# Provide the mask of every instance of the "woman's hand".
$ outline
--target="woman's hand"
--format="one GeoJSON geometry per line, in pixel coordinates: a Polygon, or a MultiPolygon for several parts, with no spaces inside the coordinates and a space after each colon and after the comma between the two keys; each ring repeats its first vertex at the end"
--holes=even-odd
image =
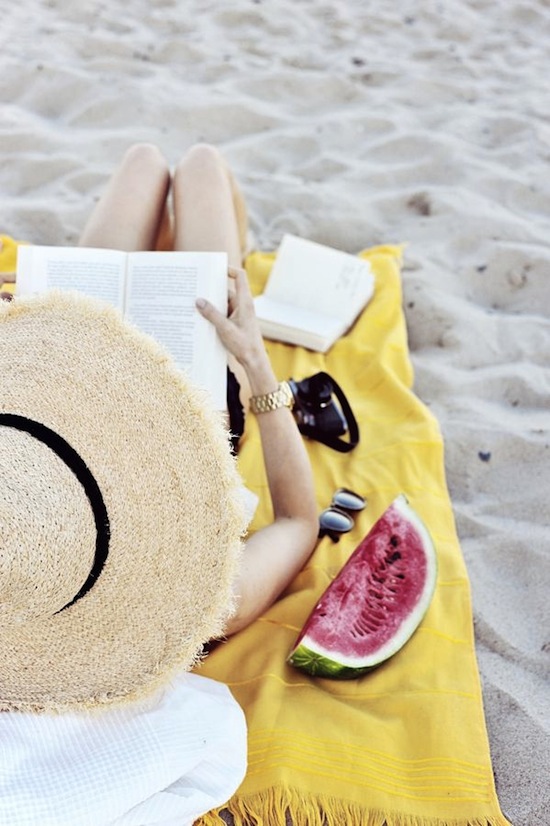
{"type": "Polygon", "coordinates": [[[3,289],[4,285],[11,284],[15,284],[15,273],[0,273],[0,299],[9,300],[13,298],[13,293],[3,289]]]}
{"type": "Polygon", "coordinates": [[[226,317],[209,302],[201,298],[197,299],[196,305],[200,313],[215,326],[220,339],[228,352],[232,354],[245,369],[253,368],[259,362],[267,358],[254,308],[253,300],[249,287],[246,272],[241,269],[229,267],[230,286],[228,296],[228,313],[226,317]]]}

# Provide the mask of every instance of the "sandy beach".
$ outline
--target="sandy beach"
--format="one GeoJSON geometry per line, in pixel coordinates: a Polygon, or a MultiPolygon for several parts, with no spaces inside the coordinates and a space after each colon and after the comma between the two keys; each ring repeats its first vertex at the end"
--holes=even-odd
{"type": "Polygon", "coordinates": [[[250,209],[250,246],[273,250],[287,231],[351,252],[376,244],[405,243],[404,300],[417,394],[437,417],[445,439],[447,479],[462,548],[471,580],[477,653],[497,791],[502,809],[514,826],[550,825],[550,243],[550,119],[548,101],[550,6],[547,1],[428,0],[424,3],[350,0],[236,0],[231,5],[217,0],[137,0],[133,3],[35,0],[10,5],[1,0],[0,232],[40,244],[74,244],[109,174],[131,142],[156,142],[172,164],[197,140],[219,145],[236,173],[250,209]]]}

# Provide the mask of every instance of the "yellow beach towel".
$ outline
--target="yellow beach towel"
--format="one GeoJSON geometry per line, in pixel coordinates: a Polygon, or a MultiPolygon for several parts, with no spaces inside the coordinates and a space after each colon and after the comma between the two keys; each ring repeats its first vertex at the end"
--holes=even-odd
{"type": "MultiPolygon", "coordinates": [[[[474,648],[469,582],[458,543],[444,473],[442,438],[436,420],[412,392],[412,376],[402,304],[398,247],[380,247],[363,253],[370,260],[376,279],[376,294],[353,328],[325,356],[279,343],[266,342],[278,378],[302,378],[324,369],[344,388],[361,427],[361,444],[349,454],[341,454],[315,442],[306,443],[314,470],[319,509],[328,505],[336,488],[346,486],[367,497],[369,506],[356,517],[355,529],[335,545],[326,537],[281,599],[252,626],[215,648],[199,668],[200,673],[227,683],[246,713],[249,730],[249,765],[245,780],[227,806],[238,824],[284,824],[287,811],[297,826],[367,824],[371,826],[499,826],[507,823],[500,811],[495,791],[474,648]],[[340,682],[308,677],[284,662],[302,626],[319,597],[367,531],[397,495],[403,491],[430,529],[437,550],[439,566],[435,597],[420,627],[401,651],[379,668],[360,679],[340,682]]],[[[256,421],[249,415],[238,461],[246,485],[262,497],[252,530],[272,519],[256,421]]],[[[254,293],[262,292],[274,256],[255,252],[246,262],[254,293]]],[[[203,818],[202,824],[219,823],[215,812],[203,818]]]]}
{"type": "MultiPolygon", "coordinates": [[[[297,826],[506,826],[495,793],[474,648],[469,583],[458,543],[444,473],[442,439],[435,419],[411,391],[413,375],[408,353],[400,283],[400,249],[381,247],[363,253],[370,261],[377,281],[374,298],[352,329],[325,355],[268,341],[267,347],[278,377],[299,379],[325,369],[344,387],[361,427],[361,442],[350,454],[341,454],[315,442],[307,445],[315,476],[319,509],[327,505],[337,487],[349,487],[368,498],[368,507],[357,516],[355,528],[337,544],[323,538],[309,562],[278,602],[251,626],[215,648],[197,671],[228,684],[246,713],[249,730],[249,765],[245,780],[227,806],[238,824],[284,824],[287,812],[297,826]],[[430,529],[437,550],[439,564],[437,588],[430,608],[417,632],[398,654],[364,678],[341,682],[310,678],[286,664],[285,660],[313,606],[367,531],[396,496],[403,491],[430,529]]],[[[261,496],[252,531],[272,520],[256,420],[249,415],[239,454],[239,467],[247,485],[261,496]]],[[[247,269],[255,294],[262,291],[275,256],[256,252],[247,258],[247,269]]],[[[15,269],[15,243],[2,235],[0,274],[15,269]]],[[[215,812],[202,819],[203,826],[221,822],[215,812]]]]}

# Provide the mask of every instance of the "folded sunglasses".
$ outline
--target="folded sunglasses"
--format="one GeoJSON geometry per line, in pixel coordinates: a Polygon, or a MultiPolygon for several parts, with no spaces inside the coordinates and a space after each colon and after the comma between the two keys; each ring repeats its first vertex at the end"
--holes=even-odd
{"type": "Polygon", "coordinates": [[[339,488],[334,494],[330,505],[322,511],[319,517],[319,538],[329,535],[333,542],[338,542],[341,534],[348,532],[354,527],[354,515],[365,508],[367,503],[365,498],[347,488],[339,488]]]}

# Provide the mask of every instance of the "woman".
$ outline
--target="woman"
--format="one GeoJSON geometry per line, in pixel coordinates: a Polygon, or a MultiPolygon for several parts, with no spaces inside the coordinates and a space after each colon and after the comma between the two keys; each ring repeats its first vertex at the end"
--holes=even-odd
{"type": "Polygon", "coordinates": [[[202,813],[224,803],[242,781],[246,762],[246,727],[242,712],[226,687],[188,671],[206,640],[241,630],[271,605],[309,557],[317,536],[317,515],[310,467],[301,437],[265,353],[241,259],[241,240],[246,232],[243,203],[221,156],[209,146],[194,147],[177,167],[173,181],[174,232],[168,219],[169,170],[157,148],[143,144],[130,149],[93,212],[80,242],[87,246],[144,250],[172,244],[178,249],[227,251],[231,267],[227,317],[199,298],[198,311],[216,327],[242,388],[243,404],[257,411],[264,460],[273,508],[273,522],[249,538],[241,551],[242,514],[240,484],[218,416],[203,407],[203,398],[152,343],[101,303],[70,293],[54,293],[0,303],[0,349],[11,355],[0,376],[0,474],[4,486],[0,524],[2,559],[0,630],[0,713],[0,741],[5,744],[0,782],[0,822],[23,826],[34,824],[122,826],[127,823],[167,824],[192,822],[202,813]]]}
{"type": "MultiPolygon", "coordinates": [[[[93,212],[80,239],[80,245],[136,251],[171,247],[176,250],[227,251],[230,266],[228,316],[223,316],[208,303],[200,299],[197,303],[198,311],[214,325],[228,353],[228,361],[240,387],[240,402],[247,409],[251,395],[257,399],[276,393],[278,384],[263,345],[245,272],[241,269],[243,249],[246,239],[246,213],[240,192],[223,158],[214,147],[203,145],[192,147],[177,166],[172,182],[168,165],[159,150],[154,145],[138,144],[129,149],[93,212]],[[174,224],[172,230],[168,207],[169,190],[172,190],[174,224]]],[[[245,545],[242,568],[235,587],[238,608],[226,628],[226,634],[233,634],[249,624],[268,608],[299,571],[313,550],[318,531],[317,512],[310,466],[302,440],[289,408],[277,400],[279,407],[258,414],[263,453],[274,515],[273,523],[249,537],[245,545]]]]}

